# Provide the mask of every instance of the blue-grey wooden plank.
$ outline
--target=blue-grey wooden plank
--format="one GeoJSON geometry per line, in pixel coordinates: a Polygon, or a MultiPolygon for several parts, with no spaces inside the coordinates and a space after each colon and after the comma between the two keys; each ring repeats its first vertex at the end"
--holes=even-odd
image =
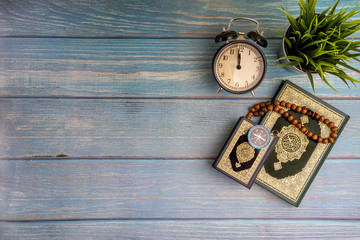
{"type": "MultiPolygon", "coordinates": [[[[162,39],[82,39],[44,38],[40,39],[28,38],[6,38],[0,40],[0,96],[49,96],[124,97],[197,97],[214,98],[221,97],[232,98],[251,97],[250,93],[243,95],[235,95],[223,91],[216,95],[218,86],[212,75],[211,66],[213,56],[219,46],[209,39],[192,40],[162,39]]],[[[272,97],[282,80],[289,79],[307,90],[312,92],[310,83],[306,75],[295,75],[278,66],[275,61],[280,44],[280,40],[270,40],[265,52],[268,59],[268,68],[266,77],[263,83],[255,92],[257,97],[272,97]]],[[[322,97],[359,97],[360,91],[353,86],[350,90],[340,79],[329,77],[329,81],[342,95],[338,95],[316,77],[315,81],[316,95],[322,97]]],[[[360,74],[352,71],[346,71],[353,77],[360,80],[360,74]]],[[[355,67],[360,68],[360,64],[354,64],[355,67]]]]}
{"type": "Polygon", "coordinates": [[[83,160],[79,159],[63,160],[45,159],[41,160],[0,160],[0,221],[41,220],[112,219],[206,219],[211,218],[222,219],[226,218],[245,219],[314,219],[324,219],[360,220],[360,214],[360,161],[351,159],[327,160],[320,170],[299,208],[294,207],[256,184],[249,190],[212,168],[213,159],[207,160],[167,160],[163,159],[145,160],[130,159],[130,160],[105,159],[83,160]]]}
{"type": "MultiPolygon", "coordinates": [[[[144,100],[128,99],[66,99],[1,98],[0,103],[0,154],[2,158],[41,156],[55,156],[59,154],[65,154],[71,157],[107,156],[130,157],[151,157],[199,158],[216,157],[231,131],[238,118],[247,114],[248,108],[259,102],[254,100],[211,100],[148,99],[144,100]]],[[[360,115],[356,109],[359,104],[359,100],[328,100],[327,102],[348,114],[352,117],[333,148],[330,157],[360,157],[360,143],[359,138],[360,115]]]]}
{"type": "MultiPolygon", "coordinates": [[[[47,0],[27,1],[3,0],[0,6],[0,36],[66,36],[71,37],[82,36],[116,36],[157,37],[212,37],[221,31],[222,27],[227,25],[230,18],[241,16],[252,17],[260,22],[261,30],[265,31],[265,36],[275,36],[280,37],[279,28],[283,30],[288,23],[284,14],[277,9],[282,6],[295,16],[299,13],[298,0],[279,0],[271,1],[261,0],[247,1],[243,0],[239,1],[234,0],[222,2],[208,0],[165,1],[146,0],[138,1],[110,1],[106,0],[96,1],[70,1],[63,0],[51,1],[47,0]]],[[[254,23],[240,22],[233,25],[238,27],[238,31],[245,31],[254,30],[254,23]]],[[[317,10],[320,11],[334,3],[328,0],[319,0],[317,10]]],[[[340,5],[353,7],[358,4],[358,0],[342,0],[340,5]]]]}
{"type": "Polygon", "coordinates": [[[3,232],[3,237],[9,240],[27,239],[31,240],[48,239],[56,240],[61,239],[138,239],[213,239],[283,239],[287,240],[292,239],[360,239],[360,225],[359,221],[345,221],[297,220],[293,221],[285,220],[267,221],[269,220],[216,220],[197,220],[167,221],[152,220],[138,221],[75,221],[68,222],[64,221],[48,222],[0,223],[0,233],[3,232]]]}

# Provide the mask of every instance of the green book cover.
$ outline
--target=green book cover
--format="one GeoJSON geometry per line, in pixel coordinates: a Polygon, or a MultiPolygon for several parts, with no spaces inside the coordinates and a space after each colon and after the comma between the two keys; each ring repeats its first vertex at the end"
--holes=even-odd
{"type": "MultiPolygon", "coordinates": [[[[298,129],[278,113],[273,111],[268,112],[260,123],[272,130],[277,130],[280,138],[275,147],[270,154],[264,165],[257,176],[256,183],[295,206],[299,206],[300,203],[326,158],[342,132],[350,117],[341,111],[289,81],[284,81],[278,91],[273,100],[278,100],[293,103],[299,106],[303,106],[323,116],[333,122],[338,128],[338,136],[333,144],[326,144],[318,143],[308,138],[298,129]]],[[[327,125],[306,115],[288,109],[288,112],[315,134],[323,138],[327,138],[331,131],[327,125]]]]}

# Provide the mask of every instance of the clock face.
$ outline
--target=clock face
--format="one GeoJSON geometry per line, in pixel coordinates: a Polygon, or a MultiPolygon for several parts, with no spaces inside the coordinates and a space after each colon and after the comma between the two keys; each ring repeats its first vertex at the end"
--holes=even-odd
{"type": "Polygon", "coordinates": [[[269,130],[264,126],[260,125],[256,125],[249,130],[248,135],[248,142],[251,143],[249,144],[255,148],[260,149],[267,147],[271,140],[271,134],[269,130]]]}
{"type": "Polygon", "coordinates": [[[234,93],[244,93],[252,90],[258,86],[264,78],[266,70],[266,59],[264,54],[256,45],[244,40],[238,40],[228,44],[224,45],[216,54],[213,61],[213,70],[214,76],[220,86],[227,91],[234,93]]]}

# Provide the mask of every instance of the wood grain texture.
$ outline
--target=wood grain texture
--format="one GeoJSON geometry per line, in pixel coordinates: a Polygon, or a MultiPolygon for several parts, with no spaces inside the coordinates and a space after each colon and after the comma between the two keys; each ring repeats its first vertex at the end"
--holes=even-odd
{"type": "Polygon", "coordinates": [[[158,239],[239,239],[282,239],[286,240],[293,239],[358,239],[360,236],[359,230],[360,226],[358,221],[305,221],[301,220],[295,221],[290,221],[280,220],[276,221],[258,220],[254,221],[244,220],[202,220],[160,221],[87,221],[27,223],[7,223],[3,224],[2,229],[3,236],[10,240],[14,240],[26,238],[30,240],[47,239],[87,239],[154,239],[154,235],[158,239]]]}
{"type": "Polygon", "coordinates": [[[280,219],[311,219],[315,220],[326,219],[360,220],[360,204],[358,200],[360,196],[360,176],[358,172],[360,165],[360,161],[349,159],[327,160],[321,169],[299,208],[294,207],[256,184],[249,190],[212,168],[213,159],[207,160],[164,160],[159,159],[149,160],[106,160],[102,159],[86,160],[61,160],[46,159],[42,160],[32,160],[0,161],[0,220],[4,221],[65,220],[88,219],[167,219],[171,220],[190,219],[271,219],[275,222],[280,219]]]}
{"type": "MultiPolygon", "coordinates": [[[[55,36],[78,37],[140,37],[212,38],[221,31],[222,27],[226,26],[231,18],[241,16],[252,17],[259,21],[261,29],[265,31],[265,36],[280,37],[279,29],[283,30],[288,24],[286,17],[276,8],[283,7],[295,16],[299,13],[298,1],[277,0],[273,1],[259,0],[240,2],[234,0],[228,1],[195,1],[191,0],[181,1],[155,1],[151,0],[135,1],[115,1],[111,0],[91,1],[45,0],[33,1],[29,0],[25,1],[3,0],[0,6],[0,36],[55,36]]],[[[239,31],[246,31],[254,30],[255,23],[240,22],[234,27],[239,27],[239,31]]],[[[324,0],[319,0],[317,10],[320,11],[331,5],[332,1],[324,0]]],[[[342,0],[341,5],[353,7],[358,4],[358,0],[342,0]]]]}
{"type": "MultiPolygon", "coordinates": [[[[45,156],[55,156],[59,154],[65,154],[71,157],[97,157],[116,156],[120,157],[179,158],[213,158],[217,155],[231,132],[238,118],[245,115],[249,107],[254,105],[259,101],[241,100],[149,100],[75,99],[62,99],[2,98],[0,102],[0,152],[2,158],[9,158],[45,156]]],[[[360,101],[338,100],[329,100],[328,103],[347,113],[351,114],[351,119],[330,153],[330,157],[344,158],[351,156],[356,158],[360,157],[359,151],[360,147],[359,134],[359,112],[353,110],[354,106],[358,105],[360,101]]]]}
{"type": "MultiPolygon", "coordinates": [[[[288,79],[311,92],[310,84],[305,76],[295,75],[275,66],[280,39],[280,32],[288,24],[285,15],[275,8],[282,6],[293,15],[298,15],[298,0],[212,1],[208,0],[182,1],[49,0],[1,0],[0,5],[0,239],[236,239],[298,239],[302,238],[337,239],[360,239],[360,190],[359,91],[355,88],[349,89],[340,81],[330,77],[330,81],[343,95],[338,95],[316,79],[316,95],[350,115],[350,120],[302,202],[300,208],[294,207],[257,185],[249,190],[215,170],[211,165],[239,116],[245,114],[249,106],[273,96],[283,79],[288,79]],[[213,40],[230,19],[237,16],[245,16],[257,19],[269,40],[269,46],[264,50],[269,62],[268,72],[263,84],[256,91],[257,98],[247,95],[233,95],[223,92],[215,94],[218,87],[211,73],[212,57],[221,44],[215,44],[213,40]]],[[[234,30],[247,32],[254,29],[254,23],[235,22],[234,30]]],[[[334,2],[327,0],[318,0],[317,10],[321,11],[334,2]]],[[[359,0],[342,0],[339,5],[354,7],[359,0]]],[[[352,77],[360,80],[359,73],[349,72],[352,77]]]]}
{"type": "MultiPolygon", "coordinates": [[[[212,59],[216,51],[222,44],[215,44],[213,40],[139,39],[92,39],[34,38],[2,38],[0,42],[0,96],[51,96],[60,97],[64,96],[77,97],[134,97],[143,98],[154,97],[169,98],[173,97],[188,98],[249,98],[252,94],[238,95],[231,94],[223,91],[216,95],[218,87],[211,70],[212,59]]],[[[270,40],[268,48],[264,49],[269,65],[265,80],[255,93],[263,98],[271,98],[274,94],[282,80],[288,79],[312,93],[311,85],[307,76],[293,74],[278,66],[276,62],[278,50],[280,46],[280,40],[270,40]]],[[[350,90],[340,79],[333,77],[328,77],[329,82],[342,94],[337,94],[324,84],[319,77],[315,77],[315,87],[317,96],[329,98],[359,97],[360,92],[353,85],[350,90]]],[[[349,75],[360,81],[360,73],[348,71],[349,75]]],[[[354,64],[354,67],[360,68],[360,64],[354,64]]]]}

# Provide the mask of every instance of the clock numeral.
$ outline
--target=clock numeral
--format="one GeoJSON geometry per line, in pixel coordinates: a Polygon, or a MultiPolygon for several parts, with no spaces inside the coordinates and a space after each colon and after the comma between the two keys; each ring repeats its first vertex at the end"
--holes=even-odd
{"type": "Polygon", "coordinates": [[[258,57],[254,57],[254,62],[257,62],[258,61],[258,57]]]}
{"type": "Polygon", "coordinates": [[[240,52],[243,52],[244,50],[244,46],[240,46],[239,49],[240,52]]]}
{"type": "Polygon", "coordinates": [[[239,82],[236,82],[235,87],[239,87],[239,82]]]}
{"type": "Polygon", "coordinates": [[[228,56],[226,55],[224,55],[223,58],[223,60],[228,60],[228,56]]]}
{"type": "Polygon", "coordinates": [[[247,88],[248,85],[248,81],[245,81],[245,85],[247,88]]]}
{"type": "Polygon", "coordinates": [[[218,63],[217,66],[217,67],[222,68],[223,66],[223,64],[222,63],[218,63]]]}
{"type": "Polygon", "coordinates": [[[232,79],[228,79],[228,84],[230,84],[231,80],[232,79]]]}
{"type": "Polygon", "coordinates": [[[235,54],[235,49],[233,48],[231,49],[230,50],[230,54],[233,55],[235,54]]]}
{"type": "Polygon", "coordinates": [[[256,69],[256,71],[260,71],[260,66],[257,66],[256,69]]]}
{"type": "Polygon", "coordinates": [[[223,73],[222,71],[220,74],[221,77],[224,77],[225,75],[224,71],[223,73]]]}
{"type": "Polygon", "coordinates": [[[252,77],[254,81],[256,77],[255,76],[254,74],[252,77]]]}
{"type": "Polygon", "coordinates": [[[249,49],[249,54],[250,56],[251,52],[249,49]]]}

